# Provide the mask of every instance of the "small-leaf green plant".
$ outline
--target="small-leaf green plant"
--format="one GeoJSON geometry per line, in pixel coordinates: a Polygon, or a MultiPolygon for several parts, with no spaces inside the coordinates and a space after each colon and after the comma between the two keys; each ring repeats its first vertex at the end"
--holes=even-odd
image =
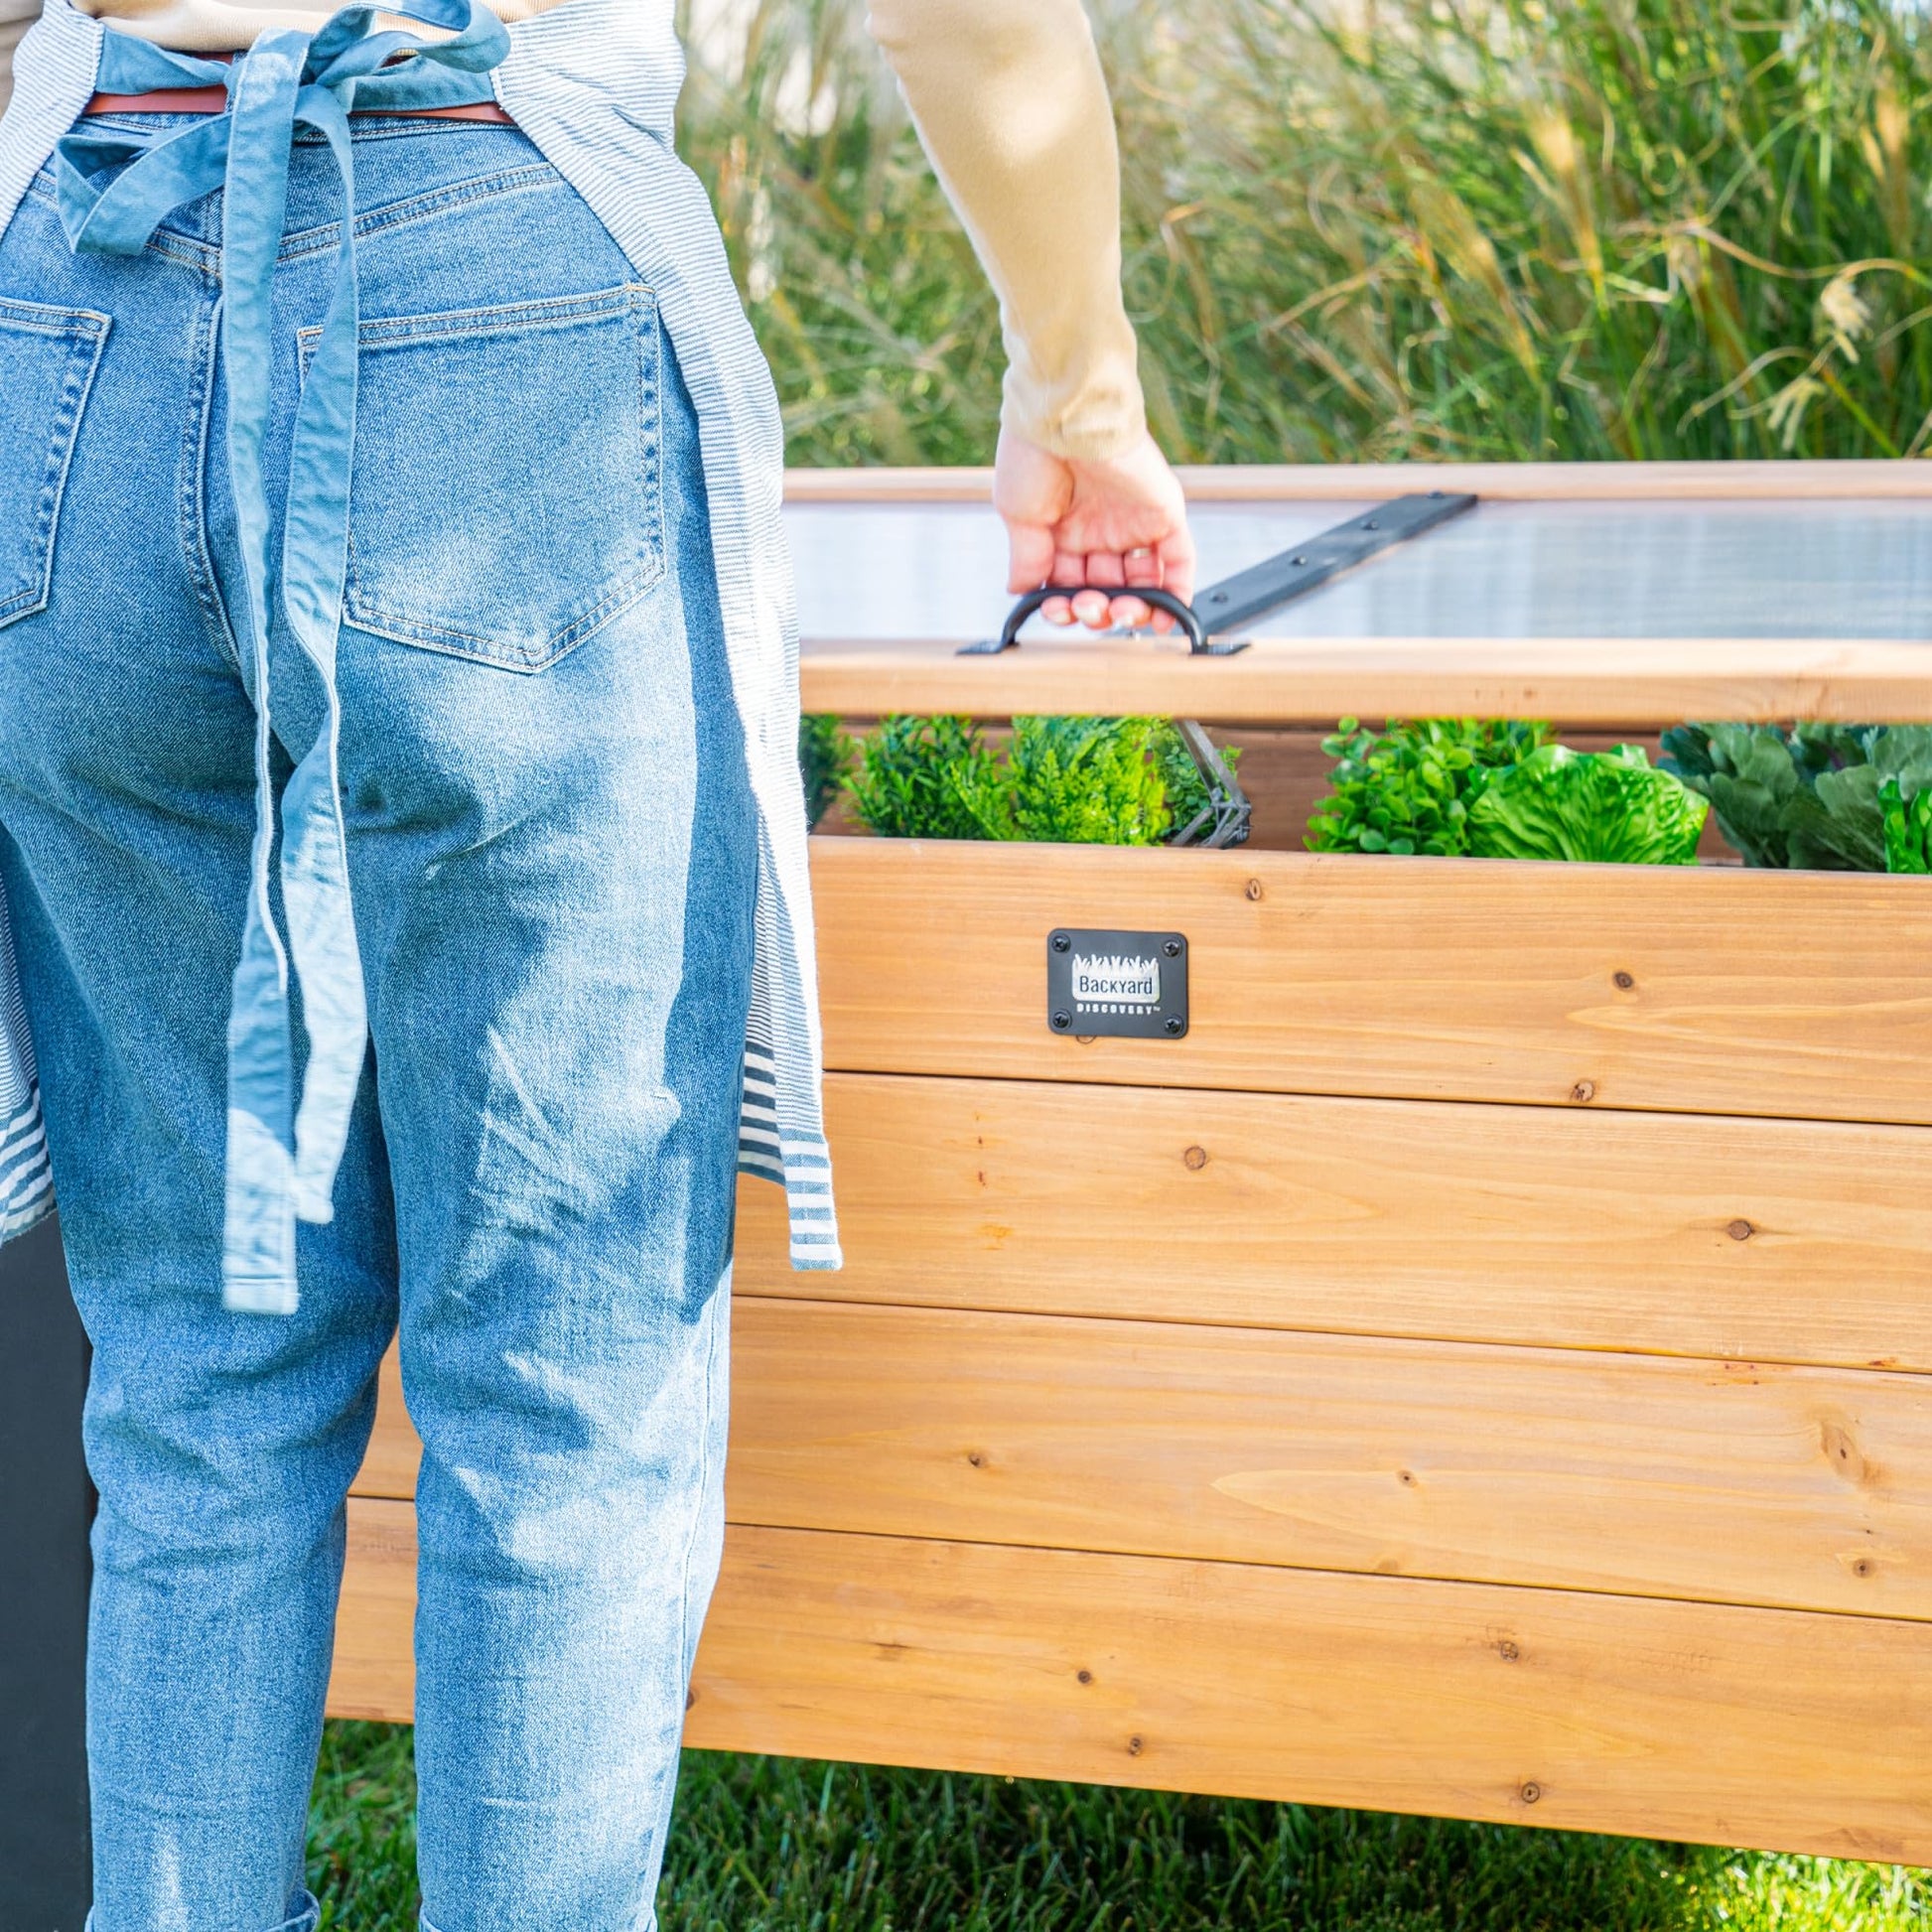
{"type": "Polygon", "coordinates": [[[971,720],[943,715],[927,719],[891,716],[862,743],[849,786],[855,812],[863,823],[883,836],[1150,846],[1162,843],[1207,803],[1207,788],[1179,733],[1168,719],[1147,717],[1018,716],[1003,757],[994,753],[971,720]]]}
{"type": "Polygon", "coordinates": [[[888,838],[976,839],[992,836],[982,823],[997,762],[977,724],[964,716],[946,714],[930,717],[889,715],[863,740],[849,786],[858,817],[872,830],[888,838]]]}
{"type": "Polygon", "coordinates": [[[1343,719],[1336,733],[1321,740],[1323,751],[1338,761],[1330,775],[1330,791],[1311,815],[1304,843],[1312,851],[1456,857],[1468,851],[1467,807],[1489,771],[1513,765],[1551,740],[1550,726],[1540,722],[1440,719],[1389,723],[1380,734],[1364,730],[1355,719],[1343,719]]]}
{"type": "Polygon", "coordinates": [[[1145,717],[1119,719],[1073,716],[1016,717],[1008,755],[1004,792],[1008,816],[1004,837],[1042,842],[1147,846],[1164,843],[1173,826],[1163,767],[1154,751],[1159,737],[1170,729],[1164,720],[1145,717]]]}
{"type": "Polygon", "coordinates": [[[853,743],[834,714],[802,714],[799,729],[799,766],[809,826],[816,827],[835,800],[852,767],[855,757],[853,743]]]}

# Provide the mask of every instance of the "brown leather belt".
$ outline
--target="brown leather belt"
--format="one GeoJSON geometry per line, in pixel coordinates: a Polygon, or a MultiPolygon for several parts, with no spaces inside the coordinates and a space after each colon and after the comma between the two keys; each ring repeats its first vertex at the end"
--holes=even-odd
{"type": "MultiPolygon", "coordinates": [[[[219,113],[227,110],[227,92],[220,86],[208,86],[200,88],[161,90],[138,94],[94,93],[83,110],[86,114],[167,112],[219,113]]],[[[400,115],[413,118],[432,117],[514,125],[511,117],[495,102],[399,109],[354,109],[356,115],[400,115]]]]}

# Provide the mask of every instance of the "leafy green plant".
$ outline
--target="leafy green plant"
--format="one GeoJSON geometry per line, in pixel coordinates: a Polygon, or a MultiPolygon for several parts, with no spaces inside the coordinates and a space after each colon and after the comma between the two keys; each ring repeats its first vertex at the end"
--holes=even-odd
{"type": "Polygon", "coordinates": [[[1206,785],[1172,721],[1152,717],[1018,716],[1003,757],[995,755],[970,720],[944,716],[933,718],[889,717],[862,744],[850,785],[855,811],[865,825],[885,836],[1029,841],[1146,846],[1162,842],[1207,802],[1206,785]]]}
{"type": "Polygon", "coordinates": [[[1363,730],[1354,719],[1343,719],[1336,733],[1323,739],[1322,750],[1338,761],[1330,775],[1330,792],[1311,815],[1305,842],[1311,851],[1454,856],[1468,851],[1467,814],[1469,801],[1488,771],[1513,764],[1549,741],[1550,729],[1545,723],[1438,719],[1407,723],[1391,721],[1380,734],[1363,730]]]}
{"type": "Polygon", "coordinates": [[[869,828],[889,838],[975,839],[989,836],[981,814],[996,782],[994,756],[973,720],[951,714],[930,717],[888,716],[862,742],[849,785],[856,812],[869,828]]]}
{"type": "Polygon", "coordinates": [[[1009,828],[1001,835],[1026,840],[1066,843],[1146,846],[1164,843],[1173,827],[1162,764],[1154,753],[1160,737],[1170,729],[1164,720],[1139,716],[1119,720],[1090,717],[1030,716],[1015,718],[1004,788],[1009,828]]]}
{"type": "Polygon", "coordinates": [[[1879,793],[1887,871],[1902,874],[1932,874],[1932,787],[1922,786],[1908,796],[1898,776],[1883,781],[1879,793]]]}
{"type": "Polygon", "coordinates": [[[1664,766],[1710,800],[1724,835],[1750,866],[1808,870],[1884,871],[1887,851],[1880,791],[1888,779],[1897,781],[1905,798],[1932,782],[1932,728],[1800,724],[1787,733],[1769,725],[1688,724],[1663,734],[1664,766]]]}
{"type": "Polygon", "coordinates": [[[1513,766],[1492,774],[1470,805],[1468,814],[1469,852],[1479,857],[1603,863],[1692,864],[1709,805],[1670,772],[1651,767],[1642,746],[1624,745],[1606,753],[1581,754],[1560,745],[1546,745],[1513,766]]]}
{"type": "Polygon", "coordinates": [[[809,826],[816,827],[836,798],[847,777],[854,761],[854,746],[836,716],[825,714],[804,714],[799,721],[799,764],[809,826]]]}

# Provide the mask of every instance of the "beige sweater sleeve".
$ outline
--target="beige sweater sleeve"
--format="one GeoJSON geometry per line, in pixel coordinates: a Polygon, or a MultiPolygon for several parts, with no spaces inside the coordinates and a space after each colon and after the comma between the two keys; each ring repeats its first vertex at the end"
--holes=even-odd
{"type": "Polygon", "coordinates": [[[871,0],[870,25],[897,76],[926,150],[998,294],[1008,358],[1003,419],[1010,426],[1062,457],[1104,458],[1120,453],[1145,430],[1135,340],[1121,297],[1119,153],[1104,80],[1082,0],[871,0]]]}

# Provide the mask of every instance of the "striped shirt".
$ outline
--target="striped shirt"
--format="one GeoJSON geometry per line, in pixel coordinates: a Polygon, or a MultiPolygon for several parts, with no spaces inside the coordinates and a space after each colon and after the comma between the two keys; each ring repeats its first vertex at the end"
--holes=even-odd
{"type": "MultiPolygon", "coordinates": [[[[841,1264],[821,1109],[821,1056],[803,798],[797,766],[797,637],[789,564],[781,527],[782,434],[775,392],[730,277],[724,246],[703,186],[674,154],[673,111],[685,71],[670,0],[572,0],[510,28],[510,54],[492,77],[498,100],[554,167],[577,189],[653,291],[697,412],[728,656],[760,826],[756,950],[739,1140],[740,1171],[781,1183],[788,1193],[791,1263],[798,1269],[835,1269],[841,1264]]],[[[49,0],[15,57],[13,99],[0,126],[0,228],[93,92],[103,27],[63,0],[49,0]]],[[[53,1205],[33,1058],[4,912],[0,906],[0,1240],[34,1223],[53,1205]]]]}

